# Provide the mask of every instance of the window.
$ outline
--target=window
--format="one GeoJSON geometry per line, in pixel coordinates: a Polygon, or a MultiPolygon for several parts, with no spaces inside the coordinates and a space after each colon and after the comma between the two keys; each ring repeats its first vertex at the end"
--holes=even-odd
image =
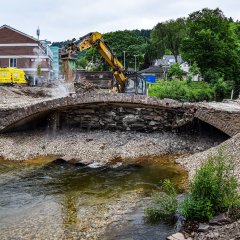
{"type": "Polygon", "coordinates": [[[134,79],[128,78],[126,89],[126,92],[129,93],[135,93],[135,84],[134,79]]]}
{"type": "Polygon", "coordinates": [[[14,58],[10,58],[9,61],[9,67],[17,67],[17,59],[14,58]]]}
{"type": "Polygon", "coordinates": [[[139,76],[137,78],[137,93],[141,95],[145,94],[146,89],[144,88],[146,87],[145,84],[145,79],[143,77],[139,76]]]}

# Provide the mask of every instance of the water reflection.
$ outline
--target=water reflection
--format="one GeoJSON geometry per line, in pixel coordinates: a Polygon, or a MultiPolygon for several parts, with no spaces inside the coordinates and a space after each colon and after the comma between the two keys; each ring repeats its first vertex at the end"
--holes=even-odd
{"type": "Polygon", "coordinates": [[[81,166],[74,166],[60,161],[52,162],[47,161],[43,163],[39,162],[38,164],[28,163],[14,163],[0,162],[0,239],[12,239],[16,234],[23,239],[28,239],[33,236],[36,239],[61,239],[65,238],[80,239],[78,238],[88,239],[89,232],[92,230],[98,233],[104,225],[105,222],[112,218],[117,211],[124,210],[125,206],[135,201],[134,196],[141,191],[141,196],[149,196],[152,191],[159,190],[161,186],[160,182],[165,178],[169,178],[181,188],[186,181],[187,173],[179,166],[174,164],[171,160],[173,156],[161,158],[138,159],[137,163],[132,160],[128,160],[127,164],[114,168],[110,167],[98,168],[94,169],[81,166]]]}

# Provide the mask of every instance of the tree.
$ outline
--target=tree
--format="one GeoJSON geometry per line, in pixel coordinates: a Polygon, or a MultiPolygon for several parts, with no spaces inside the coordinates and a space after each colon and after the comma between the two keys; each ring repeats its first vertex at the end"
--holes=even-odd
{"type": "Polygon", "coordinates": [[[183,75],[184,73],[180,66],[180,65],[181,64],[175,63],[171,65],[168,71],[168,75],[169,77],[173,77],[177,78],[181,80],[183,79],[183,75]]]}
{"type": "Polygon", "coordinates": [[[183,57],[186,60],[196,61],[196,62],[200,68],[203,75],[210,70],[217,72],[221,75],[223,75],[225,80],[233,80],[238,81],[239,77],[240,61],[240,49],[237,41],[232,30],[231,30],[229,21],[224,15],[222,11],[218,8],[213,10],[205,8],[200,11],[195,12],[191,13],[187,19],[188,34],[186,38],[182,41],[182,47],[181,49],[183,57]]]}
{"type": "Polygon", "coordinates": [[[192,75],[196,75],[200,74],[200,69],[197,64],[196,62],[192,62],[194,63],[189,67],[189,71],[192,75]]]}
{"type": "Polygon", "coordinates": [[[152,64],[155,59],[161,58],[164,53],[163,49],[161,52],[161,48],[158,43],[157,45],[156,43],[154,44],[150,41],[146,46],[144,58],[143,64],[140,67],[140,69],[144,69],[148,68],[152,64]]]}
{"type": "MultiPolygon", "coordinates": [[[[142,36],[142,34],[148,34],[147,29],[145,33],[143,30],[139,31],[135,30],[131,31],[126,30],[124,31],[119,31],[107,33],[103,35],[103,37],[113,52],[122,64],[124,64],[124,55],[123,51],[125,51],[125,62],[126,68],[130,67],[134,68],[135,60],[134,55],[137,55],[137,65],[144,61],[144,55],[146,51],[147,45],[146,41],[148,41],[147,38],[142,36]]],[[[87,61],[95,63],[98,66],[98,70],[110,70],[110,66],[97,51],[95,48],[91,48],[86,51],[85,57],[87,61]]]]}
{"type": "Polygon", "coordinates": [[[151,39],[153,43],[153,44],[157,44],[160,48],[160,52],[161,51],[165,52],[166,49],[169,49],[174,56],[177,63],[177,56],[179,55],[180,51],[180,46],[183,39],[186,35],[186,22],[184,18],[179,18],[175,20],[170,20],[162,23],[158,23],[153,29],[151,35],[151,39]]]}
{"type": "Polygon", "coordinates": [[[188,84],[192,82],[191,81],[193,80],[193,77],[200,74],[200,69],[197,64],[198,63],[194,62],[193,63],[189,68],[189,72],[187,76],[187,82],[188,84]]]}
{"type": "Polygon", "coordinates": [[[77,64],[76,64],[78,68],[80,68],[85,69],[88,63],[88,62],[85,57],[81,57],[83,58],[78,59],[77,64]]]}
{"type": "Polygon", "coordinates": [[[37,76],[40,77],[41,75],[41,63],[38,63],[37,68],[37,76]]]}
{"type": "Polygon", "coordinates": [[[137,59],[139,63],[140,62],[143,61],[143,57],[145,53],[147,45],[146,41],[147,41],[146,37],[141,36],[140,33],[135,30],[131,31],[127,30],[123,31],[119,31],[107,33],[103,36],[105,40],[106,40],[110,47],[122,63],[123,65],[124,59],[124,55],[123,51],[125,51],[125,60],[126,68],[131,67],[133,68],[135,62],[134,55],[138,55],[137,59]]]}

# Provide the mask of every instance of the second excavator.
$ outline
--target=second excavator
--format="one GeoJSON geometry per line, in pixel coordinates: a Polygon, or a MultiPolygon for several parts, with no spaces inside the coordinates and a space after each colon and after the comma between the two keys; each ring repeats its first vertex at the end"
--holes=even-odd
{"type": "Polygon", "coordinates": [[[113,89],[120,93],[125,93],[142,95],[146,95],[146,82],[144,77],[135,73],[131,72],[131,73],[125,71],[121,62],[117,58],[107,43],[103,38],[102,34],[98,32],[92,32],[80,38],[76,43],[69,44],[66,50],[68,52],[74,52],[79,51],[81,52],[91,47],[95,47],[102,57],[106,60],[113,70],[113,74],[115,82],[113,85],[113,89]]]}

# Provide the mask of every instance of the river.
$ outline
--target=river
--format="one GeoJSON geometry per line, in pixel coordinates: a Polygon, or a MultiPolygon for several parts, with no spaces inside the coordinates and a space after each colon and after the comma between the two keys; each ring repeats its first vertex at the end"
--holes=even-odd
{"type": "Polygon", "coordinates": [[[87,166],[81,164],[75,165],[66,163],[60,160],[52,161],[57,158],[53,156],[45,157],[40,157],[36,159],[22,162],[13,162],[0,160],[0,239],[115,239],[164,239],[170,234],[174,232],[174,227],[163,223],[151,224],[145,221],[143,210],[149,202],[149,197],[152,193],[161,189],[161,181],[166,178],[171,179],[181,192],[187,180],[187,173],[178,165],[174,163],[175,156],[165,155],[157,157],[145,157],[127,160],[123,163],[116,162],[109,166],[99,168],[93,165],[87,166]]]}

